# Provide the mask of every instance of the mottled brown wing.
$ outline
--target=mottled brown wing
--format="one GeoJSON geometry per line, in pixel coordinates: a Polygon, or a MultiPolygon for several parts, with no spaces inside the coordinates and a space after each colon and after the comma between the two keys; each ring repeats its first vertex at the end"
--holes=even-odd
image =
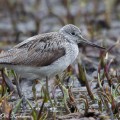
{"type": "Polygon", "coordinates": [[[61,57],[65,54],[65,50],[61,48],[57,49],[52,49],[54,50],[50,49],[49,49],[45,51],[41,51],[40,49],[36,50],[38,49],[32,50],[31,51],[28,55],[26,60],[25,60],[23,64],[25,65],[36,66],[40,67],[41,66],[47,66],[51,64],[55,61],[61,57]]]}
{"type": "Polygon", "coordinates": [[[0,64],[14,64],[13,61],[16,60],[16,63],[19,63],[20,61],[25,59],[27,54],[25,50],[24,53],[22,49],[9,49],[11,50],[1,52],[0,55],[0,64]]]}
{"type": "Polygon", "coordinates": [[[18,65],[35,66],[39,67],[43,66],[47,66],[51,64],[59,58],[63,56],[64,54],[65,56],[65,49],[59,46],[57,46],[58,44],[56,40],[58,38],[54,38],[54,42],[53,39],[49,36],[48,35],[48,40],[46,36],[45,35],[45,39],[47,39],[48,41],[49,42],[44,41],[44,38],[43,36],[42,38],[43,40],[39,39],[34,41],[24,42],[24,44],[18,45],[12,49],[8,51],[4,52],[3,51],[0,55],[0,64],[7,64],[18,65]],[[53,41],[53,42],[50,42],[50,40],[53,41]]]}

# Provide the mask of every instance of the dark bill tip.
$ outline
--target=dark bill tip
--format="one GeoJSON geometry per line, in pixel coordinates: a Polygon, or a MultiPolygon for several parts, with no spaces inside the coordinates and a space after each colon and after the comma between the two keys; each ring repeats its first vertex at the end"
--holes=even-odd
{"type": "Polygon", "coordinates": [[[102,47],[91,42],[87,40],[82,37],[81,36],[82,40],[82,44],[83,43],[87,45],[91,45],[89,46],[95,47],[101,49],[107,49],[103,47],[102,47]]]}
{"type": "Polygon", "coordinates": [[[93,43],[87,43],[88,45],[101,49],[106,49],[104,47],[97,45],[93,43]]]}

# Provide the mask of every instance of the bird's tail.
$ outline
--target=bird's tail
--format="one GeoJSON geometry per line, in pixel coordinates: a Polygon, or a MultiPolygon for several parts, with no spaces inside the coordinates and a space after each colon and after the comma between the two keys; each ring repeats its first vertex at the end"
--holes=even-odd
{"type": "Polygon", "coordinates": [[[10,60],[11,62],[12,57],[12,53],[9,51],[2,51],[0,54],[0,64],[9,64],[10,60]]]}

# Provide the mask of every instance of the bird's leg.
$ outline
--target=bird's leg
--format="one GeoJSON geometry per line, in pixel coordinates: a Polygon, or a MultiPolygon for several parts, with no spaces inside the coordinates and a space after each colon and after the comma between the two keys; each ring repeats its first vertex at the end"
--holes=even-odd
{"type": "Polygon", "coordinates": [[[19,76],[15,76],[15,82],[18,93],[18,94],[21,99],[23,95],[22,96],[22,92],[19,84],[19,76]]]}
{"type": "Polygon", "coordinates": [[[22,106],[24,111],[26,108],[26,100],[24,94],[22,94],[21,88],[19,82],[19,78],[21,77],[15,74],[15,82],[18,93],[19,96],[22,100],[22,106]]]}
{"type": "Polygon", "coordinates": [[[53,108],[54,106],[51,99],[49,92],[48,83],[48,77],[46,77],[46,90],[47,96],[52,106],[53,108]]]}
{"type": "Polygon", "coordinates": [[[46,91],[48,95],[49,93],[48,82],[48,77],[46,77],[46,91]]]}

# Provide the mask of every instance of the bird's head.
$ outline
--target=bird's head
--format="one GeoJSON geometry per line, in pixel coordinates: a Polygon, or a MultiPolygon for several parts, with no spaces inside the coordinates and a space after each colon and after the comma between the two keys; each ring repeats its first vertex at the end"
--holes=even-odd
{"type": "Polygon", "coordinates": [[[102,49],[106,49],[104,48],[89,41],[83,38],[81,32],[79,28],[71,24],[67,24],[69,25],[65,25],[65,26],[61,28],[59,32],[64,35],[67,39],[77,44],[82,44],[82,43],[90,45],[94,47],[101,48],[102,49]]]}

